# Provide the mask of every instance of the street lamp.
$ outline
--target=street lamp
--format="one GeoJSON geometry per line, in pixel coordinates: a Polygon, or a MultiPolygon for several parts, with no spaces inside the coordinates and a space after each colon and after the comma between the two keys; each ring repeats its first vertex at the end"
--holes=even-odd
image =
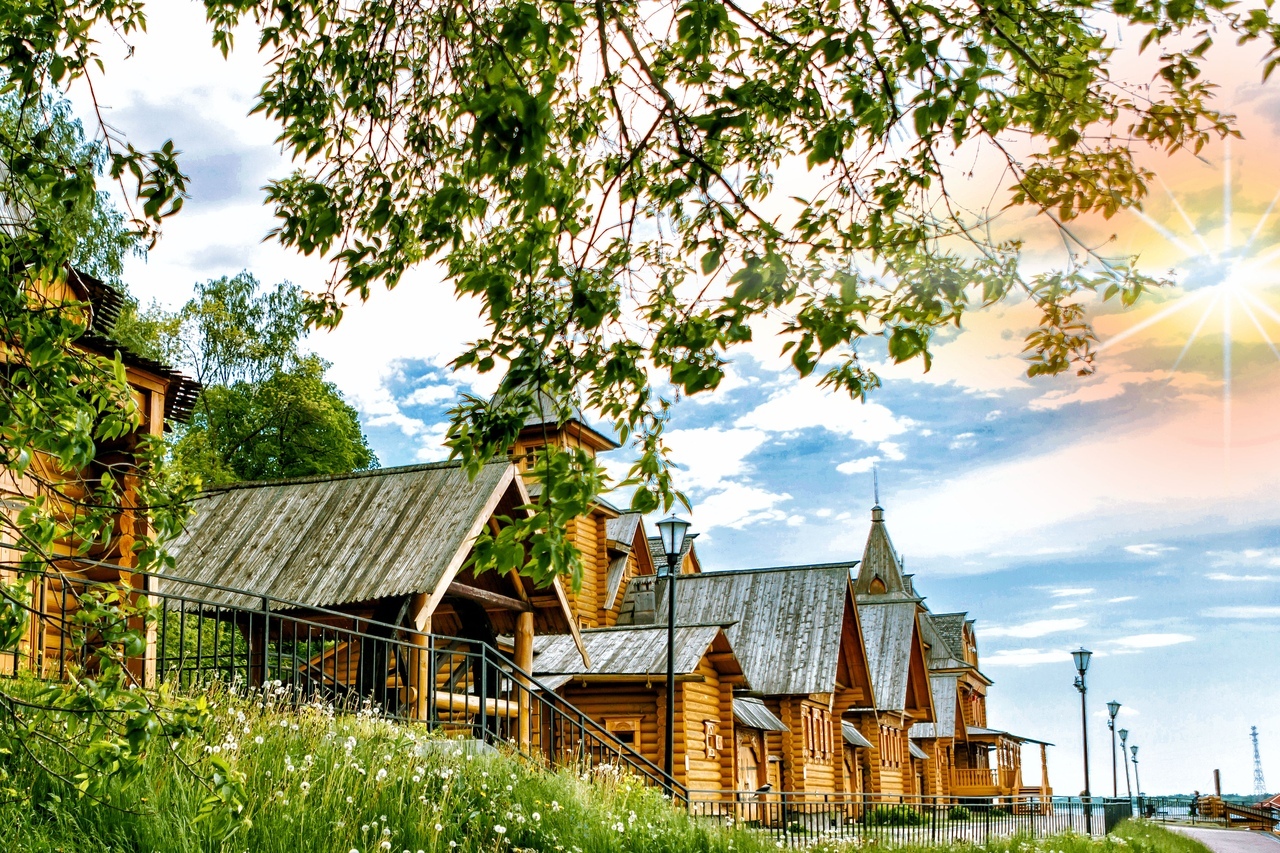
{"type": "Polygon", "coordinates": [[[1132,789],[1130,785],[1130,776],[1127,757],[1127,748],[1126,741],[1129,733],[1127,729],[1120,729],[1118,733],[1120,740],[1120,754],[1121,760],[1124,764],[1126,772],[1126,787],[1127,795],[1132,801],[1132,789]]]}
{"type": "Polygon", "coordinates": [[[1083,765],[1084,771],[1084,788],[1081,796],[1087,801],[1090,797],[1089,764],[1087,734],[1086,698],[1087,690],[1085,678],[1092,652],[1082,647],[1072,653],[1078,675],[1074,683],[1081,696],[1083,765]]]}
{"type": "Polygon", "coordinates": [[[1118,798],[1118,782],[1116,752],[1116,732],[1115,725],[1116,717],[1121,706],[1118,701],[1112,700],[1107,705],[1109,715],[1108,722],[1108,727],[1111,732],[1111,744],[1113,772],[1113,798],[1118,798]]]}
{"type": "Polygon", "coordinates": [[[1142,796],[1139,774],[1137,752],[1138,754],[1138,745],[1133,745],[1130,747],[1134,769],[1134,785],[1137,790],[1139,801],[1142,796]]]}
{"type": "Polygon", "coordinates": [[[675,659],[676,592],[675,583],[678,573],[678,563],[690,523],[673,514],[657,523],[667,562],[668,588],[667,664],[666,703],[666,736],[664,756],[664,769],[668,794],[672,793],[674,739],[675,673],[674,667],[675,659]]]}

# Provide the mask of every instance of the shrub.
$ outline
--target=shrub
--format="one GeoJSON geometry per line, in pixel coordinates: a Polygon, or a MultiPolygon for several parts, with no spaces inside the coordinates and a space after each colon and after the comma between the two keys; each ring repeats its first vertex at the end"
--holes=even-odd
{"type": "Polygon", "coordinates": [[[966,821],[971,819],[972,815],[971,811],[966,807],[959,805],[955,805],[950,808],[947,815],[948,819],[954,821],[966,821]]]}
{"type": "Polygon", "coordinates": [[[906,805],[881,805],[869,810],[866,815],[866,822],[871,825],[884,826],[917,826],[925,823],[925,818],[919,811],[906,805]]]}

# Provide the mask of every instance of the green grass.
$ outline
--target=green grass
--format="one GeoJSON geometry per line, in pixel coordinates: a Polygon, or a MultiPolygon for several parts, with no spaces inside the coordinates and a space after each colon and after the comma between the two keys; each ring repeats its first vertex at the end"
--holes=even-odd
{"type": "MultiPolygon", "coordinates": [[[[454,743],[426,734],[422,729],[359,716],[336,716],[318,707],[285,714],[263,703],[218,696],[208,723],[199,734],[147,756],[145,773],[113,787],[110,806],[78,797],[26,759],[0,755],[0,768],[18,790],[30,791],[31,799],[0,804],[0,849],[12,853],[194,852],[316,853],[402,853],[516,853],[529,850],[580,853],[687,851],[694,853],[764,853],[777,850],[775,840],[743,828],[727,829],[691,818],[668,804],[661,795],[623,774],[545,771],[510,753],[467,755],[454,743]],[[215,822],[197,820],[207,792],[185,765],[215,753],[245,778],[248,801],[241,824],[228,837],[215,822]]],[[[968,851],[1005,853],[1207,853],[1195,843],[1146,824],[1132,824],[1115,842],[1062,835],[1051,839],[997,841],[968,851]]],[[[821,842],[808,850],[830,853],[842,848],[821,842]]],[[[40,754],[41,759],[56,763],[55,754],[40,754]]]]}

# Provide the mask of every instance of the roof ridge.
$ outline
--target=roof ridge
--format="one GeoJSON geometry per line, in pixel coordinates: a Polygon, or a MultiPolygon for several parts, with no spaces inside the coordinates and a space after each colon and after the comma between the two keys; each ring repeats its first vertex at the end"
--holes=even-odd
{"type": "Polygon", "coordinates": [[[855,567],[859,561],[853,560],[851,561],[844,561],[786,566],[765,567],[744,569],[706,569],[698,574],[681,576],[681,581],[691,578],[730,575],[740,575],[775,572],[815,570],[855,567]]]}
{"type": "MultiPolygon", "coordinates": [[[[286,485],[297,485],[402,474],[433,470],[456,469],[462,466],[461,460],[445,460],[447,461],[361,470],[329,475],[312,475],[268,480],[246,481],[205,489],[200,493],[203,495],[233,490],[286,485]]],[[[496,458],[485,463],[486,466],[497,464],[510,465],[510,460],[503,458],[496,458]]]]}
{"type": "MultiPolygon", "coordinates": [[[[585,634],[637,630],[666,630],[667,626],[664,622],[663,624],[634,624],[607,626],[581,629],[581,633],[585,634]]],[[[675,629],[692,628],[724,628],[736,624],[738,620],[713,621],[686,623],[679,623],[675,624],[675,629]]]]}

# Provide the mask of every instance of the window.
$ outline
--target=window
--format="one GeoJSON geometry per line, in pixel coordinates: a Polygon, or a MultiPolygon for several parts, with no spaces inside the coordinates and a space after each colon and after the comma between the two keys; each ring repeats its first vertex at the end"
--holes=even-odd
{"type": "Polygon", "coordinates": [[[637,751],[641,750],[641,717],[626,717],[624,718],[605,718],[605,730],[619,741],[637,751]]]}
{"type": "Polygon", "coordinates": [[[811,758],[821,760],[828,760],[832,754],[832,738],[829,712],[822,708],[803,705],[801,710],[805,753],[806,758],[811,758]]]}
{"type": "Polygon", "coordinates": [[[704,729],[705,753],[707,758],[716,758],[722,746],[721,740],[721,736],[717,734],[718,725],[716,721],[708,720],[703,723],[704,729]]]}

